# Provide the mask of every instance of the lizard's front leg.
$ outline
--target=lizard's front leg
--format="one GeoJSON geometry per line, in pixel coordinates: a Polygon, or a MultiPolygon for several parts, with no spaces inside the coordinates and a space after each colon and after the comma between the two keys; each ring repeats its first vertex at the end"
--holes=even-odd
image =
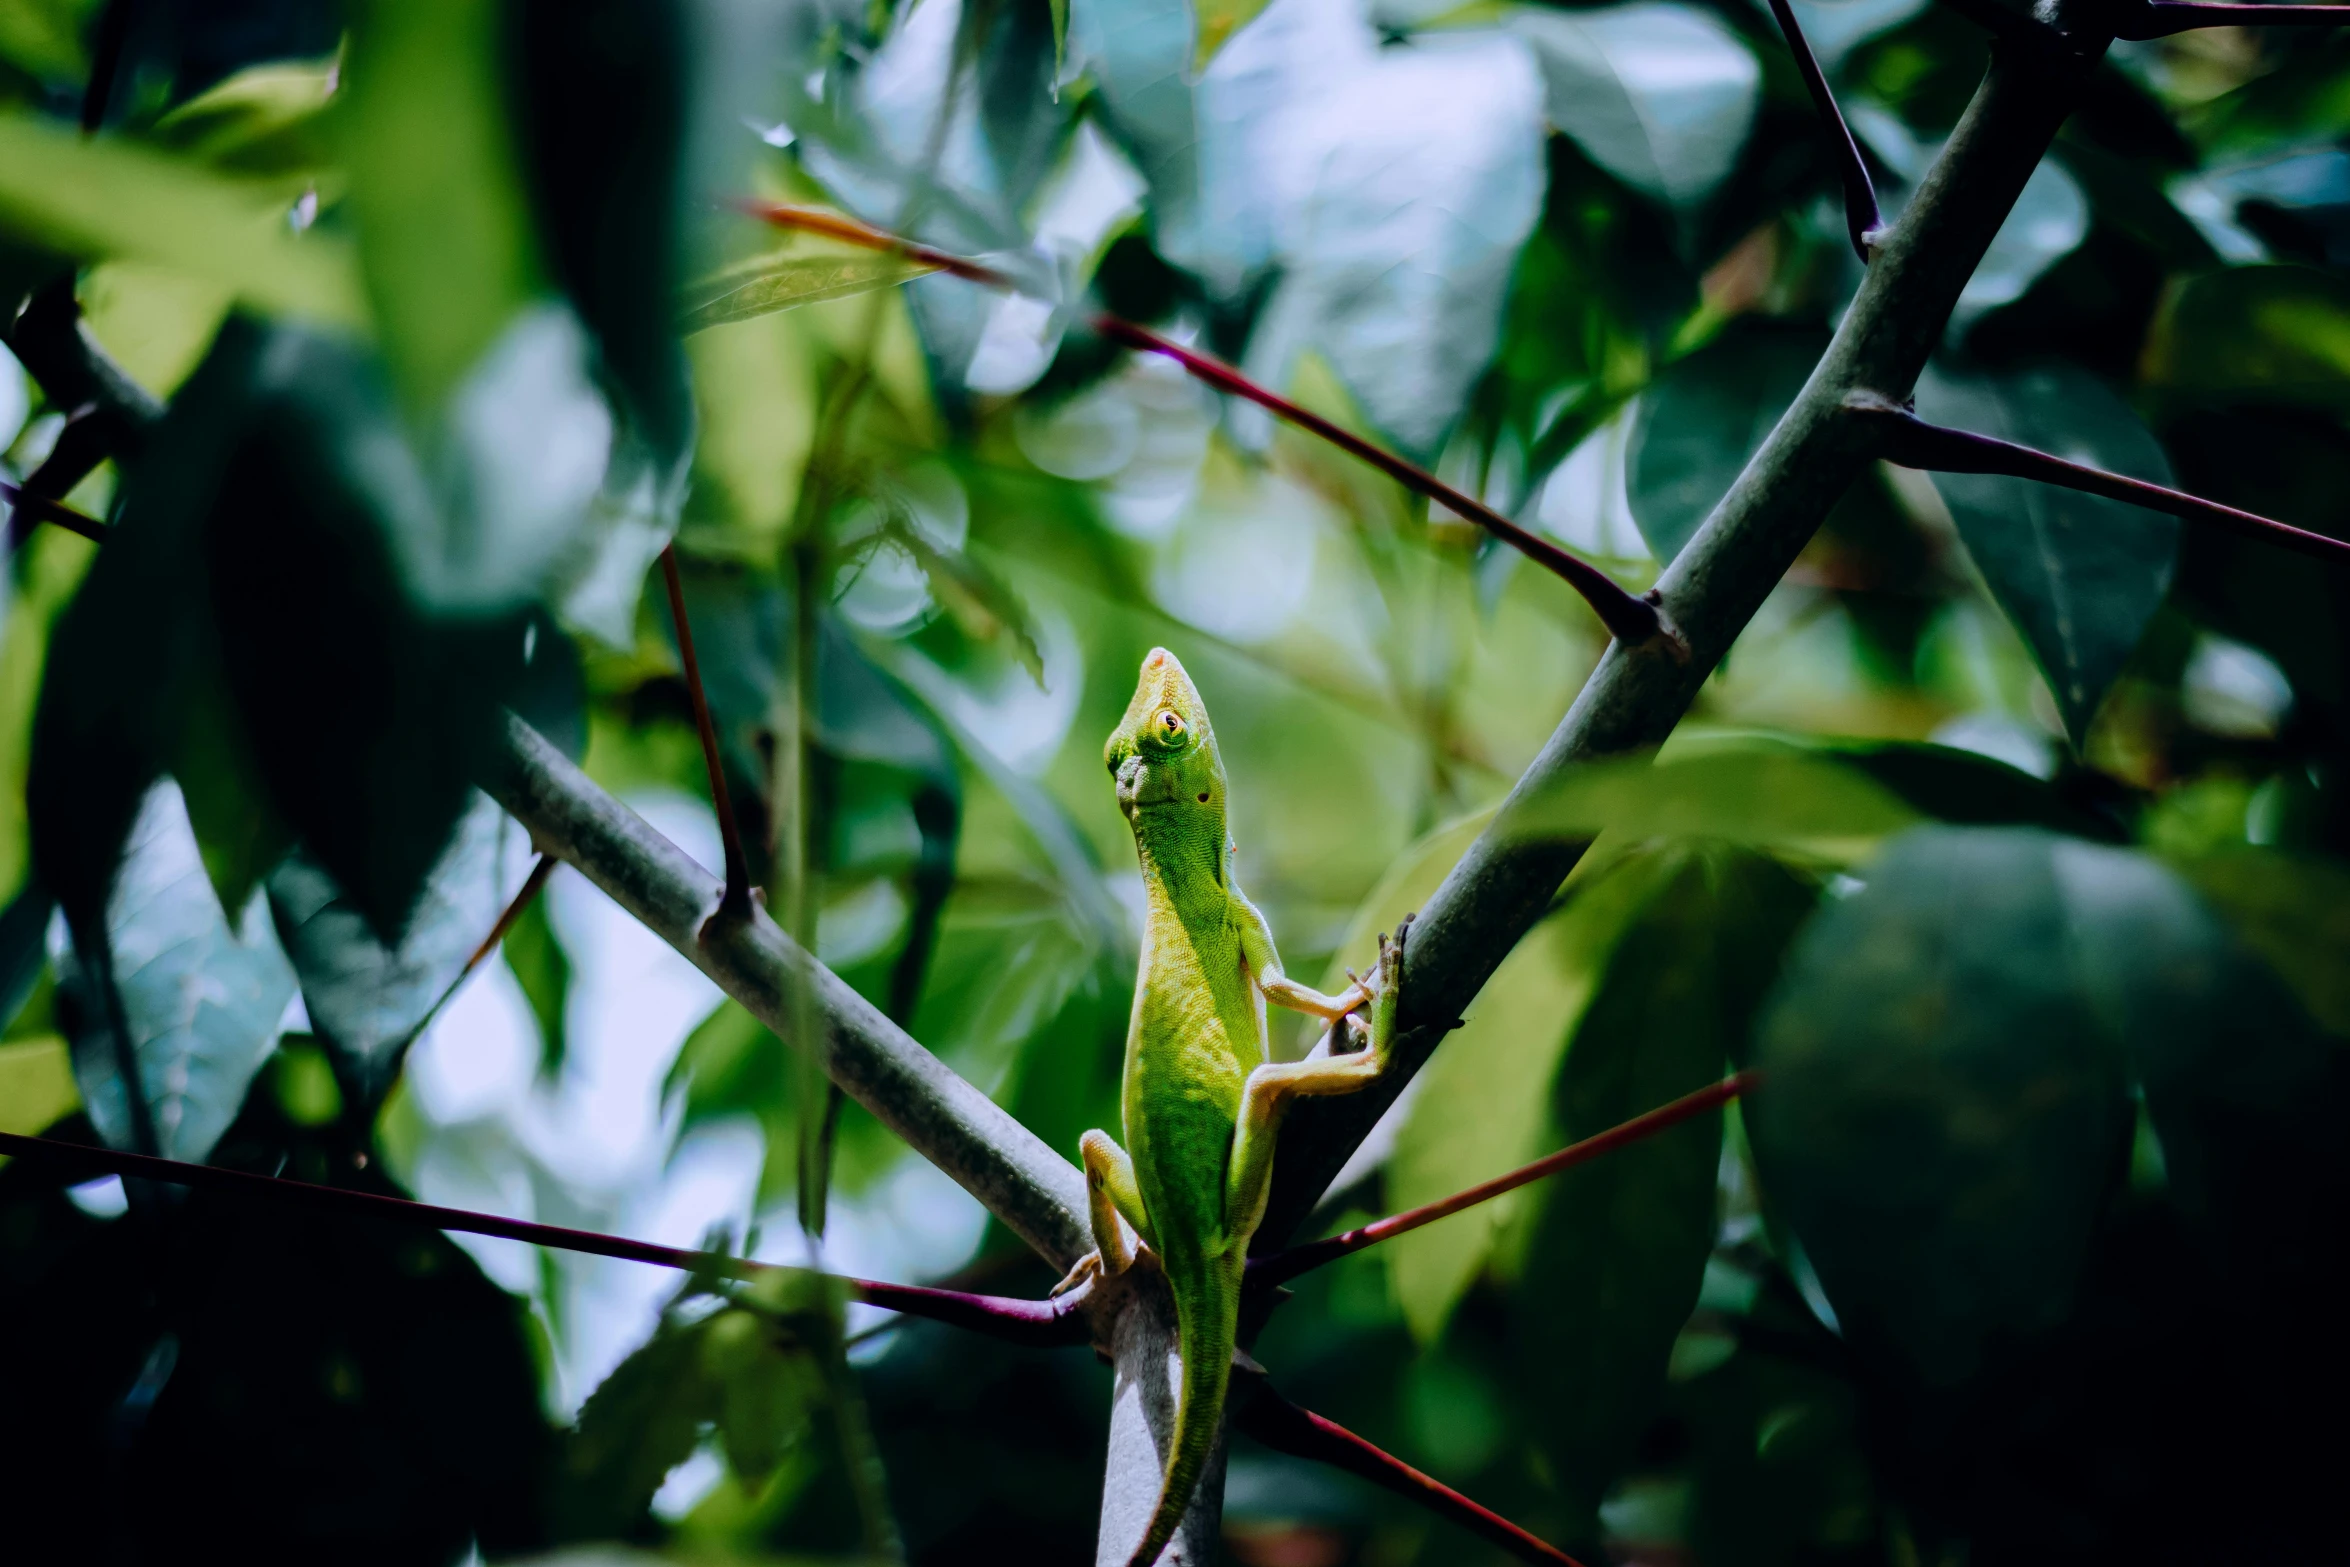
{"type": "Polygon", "coordinates": [[[1386,1068],[1395,1033],[1403,938],[1410,924],[1407,916],[1392,941],[1382,934],[1377,965],[1362,986],[1370,996],[1370,1046],[1362,1051],[1311,1057],[1302,1061],[1261,1065],[1252,1071],[1245,1082],[1228,1171],[1224,1210],[1227,1236],[1240,1241],[1253,1234],[1268,1203],[1276,1136],[1288,1103],[1296,1097],[1339,1095],[1358,1091],[1377,1081],[1386,1068]]]}
{"type": "Polygon", "coordinates": [[[1080,1142],[1081,1159],[1087,1176],[1089,1221],[1096,1249],[1081,1259],[1050,1293],[1057,1297],[1097,1274],[1112,1278],[1124,1272],[1135,1259],[1124,1228],[1128,1223],[1146,1242],[1150,1234],[1131,1158],[1106,1132],[1096,1129],[1086,1132],[1080,1142]]]}

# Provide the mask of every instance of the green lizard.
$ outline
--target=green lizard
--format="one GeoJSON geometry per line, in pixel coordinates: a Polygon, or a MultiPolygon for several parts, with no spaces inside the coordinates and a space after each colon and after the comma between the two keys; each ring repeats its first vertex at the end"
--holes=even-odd
{"type": "Polygon", "coordinates": [[[1096,1274],[1117,1275],[1135,1261],[1121,1218],[1155,1254],[1172,1288],[1183,1372],[1174,1435],[1154,1516],[1130,1563],[1148,1567],[1173,1535],[1217,1438],[1236,1340],[1239,1300],[1249,1242],[1266,1209],[1276,1131],[1291,1098],[1354,1092],[1374,1082],[1384,1068],[1393,1032],[1402,938],[1381,937],[1378,967],[1338,996],[1325,995],[1285,977],[1267,922],[1234,882],[1226,820],[1226,780],[1212,728],[1197,691],[1174,655],[1157,648],[1143,661],[1137,690],[1104,753],[1137,845],[1147,898],[1141,965],[1125,1054],[1122,1096],[1125,1150],[1099,1129],[1081,1139],[1095,1250],[1077,1264],[1056,1294],[1096,1274]],[[1328,1019],[1370,1048],[1337,1054],[1330,1037],[1303,1061],[1276,1064],[1268,1060],[1266,1002],[1328,1019]],[[1369,1027],[1352,1014],[1369,1003],[1369,1027]]]}

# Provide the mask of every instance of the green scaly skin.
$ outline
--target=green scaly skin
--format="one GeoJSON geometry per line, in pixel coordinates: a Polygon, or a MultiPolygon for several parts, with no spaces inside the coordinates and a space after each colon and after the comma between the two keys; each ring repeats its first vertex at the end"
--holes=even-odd
{"type": "Polygon", "coordinates": [[[1134,1260],[1120,1217],[1158,1257],[1174,1295],[1183,1378],[1173,1440],[1154,1517],[1130,1563],[1148,1567],[1173,1536],[1219,1435],[1248,1245],[1266,1207],[1275,1134],[1287,1102],[1297,1095],[1353,1092],[1375,1081],[1388,1053],[1401,944],[1382,937],[1379,967],[1340,996],[1327,996],[1286,979],[1265,920],[1234,882],[1226,823],[1226,778],[1205,708],[1178,660],[1159,648],[1144,661],[1136,693],[1104,753],[1136,841],[1147,897],[1141,964],[1125,1056],[1122,1099],[1125,1149],[1097,1129],[1082,1139],[1096,1249],[1062,1283],[1063,1290],[1094,1274],[1116,1275],[1134,1260]],[[1370,1050],[1271,1065],[1266,1030],[1267,1001],[1335,1020],[1370,1002],[1370,1050]]]}

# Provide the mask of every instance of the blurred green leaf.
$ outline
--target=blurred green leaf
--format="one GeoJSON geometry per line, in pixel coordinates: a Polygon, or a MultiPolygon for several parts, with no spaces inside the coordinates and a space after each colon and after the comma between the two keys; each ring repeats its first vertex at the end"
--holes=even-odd
{"type": "Polygon", "coordinates": [[[338,77],[335,61],[283,62],[250,67],[180,104],[156,122],[151,135],[158,143],[221,170],[253,176],[314,176],[333,163],[333,146],[327,111],[334,100],[338,77]]]}
{"type": "Polygon", "coordinates": [[[73,1073],[70,1050],[65,1040],[52,1035],[0,1043],[0,1130],[20,1135],[38,1135],[67,1114],[82,1107],[82,1098],[73,1073]]]}
{"type": "Polygon", "coordinates": [[[2232,404],[2311,409],[2338,415],[2350,413],[2350,282],[2336,273],[2299,265],[2231,267],[2191,279],[2171,293],[2152,324],[2145,351],[2145,379],[2172,406],[2232,404]]]}
{"type": "Polygon", "coordinates": [[[824,1404],[827,1390],[821,1369],[782,1322],[750,1311],[728,1310],[712,1318],[702,1333],[702,1368],[718,1391],[715,1421],[731,1469],[754,1484],[772,1474],[791,1450],[807,1436],[812,1413],[824,1404]]]}
{"type": "Polygon", "coordinates": [[[2175,867],[2194,888],[2285,981],[2314,1020],[2332,1034],[2350,1038],[2350,871],[2333,861],[2246,847],[2192,859],[2175,867]]]}
{"type": "MultiPolygon", "coordinates": [[[[1578,1509],[1594,1510],[1662,1402],[1672,1347],[1694,1305],[1714,1241],[1722,1117],[1713,1112],[1555,1178],[1533,1232],[1515,1295],[1519,1370],[1532,1382],[1532,1430],[1578,1509]]],[[[1817,896],[1814,885],[1760,854],[1709,844],[1674,844],[1618,862],[1575,900],[1619,900],[1613,939],[1589,961],[1598,989],[1576,1022],[1553,1104],[1562,1140],[1578,1141],[1714,1081],[1744,1049],[1753,1014],[1778,972],[1781,955],[1817,896]]]]}
{"type": "Polygon", "coordinates": [[[350,199],[364,273],[395,382],[411,409],[430,418],[540,293],[544,271],[530,226],[513,125],[500,86],[500,10],[461,0],[369,0],[355,9],[345,72],[350,199]]]}
{"type": "Polygon", "coordinates": [[[540,1032],[540,1074],[551,1079],[559,1073],[567,1053],[567,1007],[571,981],[571,962],[554,930],[544,889],[523,910],[506,934],[501,950],[529,1005],[540,1032]]]}
{"type": "MultiPolygon", "coordinates": [[[[2035,652],[2076,747],[2170,586],[2182,525],[2167,515],[2049,485],[1990,475],[1937,473],[1933,483],[1948,501],[1962,538],[1995,597],[2035,652]]],[[[1924,419],[2049,451],[2068,460],[2163,484],[2172,478],[2163,450],[2123,401],[2095,377],[2070,363],[2055,362],[2032,371],[1997,377],[1965,377],[1929,372],[1918,388],[1917,408],[1924,419]]]]}
{"type": "Polygon", "coordinates": [[[574,1539],[626,1538],[644,1529],[651,1500],[671,1469],[691,1456],[724,1398],[724,1389],[710,1376],[705,1345],[717,1316],[682,1324],[666,1314],[650,1339],[621,1362],[584,1402],[575,1426],[558,1441],[551,1510],[559,1537],[574,1539]]]}
{"type": "Polygon", "coordinates": [[[88,69],[80,37],[84,16],[94,8],[94,0],[0,0],[0,57],[33,76],[65,81],[78,80],[88,69]]]}
{"type": "Polygon", "coordinates": [[[1828,855],[1850,855],[1870,841],[1904,830],[1918,821],[1919,811],[1837,753],[1762,740],[1693,743],[1684,751],[1655,760],[1599,761],[1569,769],[1519,809],[1515,824],[1529,836],[1590,837],[1606,831],[1619,843],[1661,836],[1699,836],[1751,844],[1805,847],[1828,855]]]}
{"type": "Polygon", "coordinates": [[[1667,0],[1646,0],[1633,4],[1571,12],[1532,7],[1513,8],[1508,25],[1531,42],[1544,71],[1550,123],[1577,142],[1598,164],[1633,188],[1682,209],[1700,205],[1729,174],[1749,133],[1760,97],[1761,67],[1743,39],[1709,11],[1667,0]]]}
{"type": "Polygon", "coordinates": [[[718,84],[693,79],[695,34],[727,30],[722,12],[701,12],[663,0],[524,0],[512,9],[513,31],[501,63],[512,86],[514,133],[548,264],[596,341],[600,366],[621,388],[631,429],[663,471],[682,464],[692,441],[692,399],[668,304],[678,291],[681,206],[723,194],[682,188],[689,115],[696,92],[715,93],[718,84]]]}
{"type": "Polygon", "coordinates": [[[118,258],[148,262],[217,283],[251,306],[342,327],[356,327],[368,318],[348,247],[335,235],[313,231],[297,236],[287,222],[288,201],[275,184],[235,181],[187,160],[112,138],[84,139],[65,126],[15,113],[0,113],[0,232],[82,260],[118,258]]]}
{"type": "Polygon", "coordinates": [[[271,1052],[294,987],[294,974],[269,927],[266,907],[256,895],[233,923],[222,909],[200,856],[177,786],[166,780],[148,792],[128,836],[101,931],[84,931],[59,963],[62,1011],[72,1040],[75,1072],[93,1123],[112,1147],[143,1148],[146,1123],[163,1157],[202,1162],[241,1109],[248,1086],[271,1052]],[[106,969],[94,969],[83,961],[93,939],[104,942],[106,969]],[[106,984],[109,973],[129,1042],[121,1042],[106,984]],[[137,1062],[136,1099],[127,1091],[121,1068],[126,1058],[137,1062]]]}
{"type": "Polygon", "coordinates": [[[1823,908],[1797,942],[1784,980],[1761,1026],[1755,1063],[1767,1076],[1747,1115],[1765,1191],[1794,1226],[1849,1337],[1874,1352],[1890,1349],[1919,1376],[1944,1385],[1971,1375],[1992,1336],[2047,1330],[2067,1313],[2092,1229],[2131,1135],[2124,1049],[2101,995],[2129,978],[2099,971],[2111,954],[2083,944],[2058,857],[2111,853],[2032,830],[1924,828],[1900,837],[1867,869],[1864,889],[1823,908]]]}
{"type": "Polygon", "coordinates": [[[1826,334],[1816,329],[1740,322],[1709,345],[1668,368],[1641,400],[1629,453],[1627,490],[1633,515],[1658,562],[1669,563],[1692,538],[1800,390],[1827,345],[1826,334]]]}
{"type": "Polygon", "coordinates": [[[688,287],[678,329],[691,333],[802,305],[849,297],[896,285],[937,270],[932,266],[895,254],[785,255],[758,258],[726,269],[688,287]]]}
{"type": "Polygon", "coordinates": [[[372,1104],[396,1078],[408,1047],[460,978],[471,955],[488,936],[506,902],[501,865],[509,823],[495,803],[476,793],[426,882],[395,948],[379,941],[365,916],[343,896],[333,877],[305,855],[293,855],[269,877],[270,904],[281,941],[296,970],[312,1027],[339,1059],[349,1079],[372,1104]]]}
{"type": "Polygon", "coordinates": [[[0,1037],[7,1037],[43,979],[47,964],[47,936],[56,905],[45,890],[28,884],[0,912],[0,1037]]]}

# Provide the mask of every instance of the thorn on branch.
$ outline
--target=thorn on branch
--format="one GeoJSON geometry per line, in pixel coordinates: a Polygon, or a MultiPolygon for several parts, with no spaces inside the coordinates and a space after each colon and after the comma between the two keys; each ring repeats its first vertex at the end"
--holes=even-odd
{"type": "Polygon", "coordinates": [[[1837,104],[1832,90],[1792,10],[1790,0],[1770,0],[1771,9],[1787,42],[1812,101],[1837,148],[1848,232],[1854,250],[1864,265],[1868,263],[1885,227],[1871,180],[1857,144],[1837,104]]]}
{"type": "MultiPolygon", "coordinates": [[[[1251,402],[1365,461],[1405,486],[1494,534],[1569,583],[1587,601],[1615,639],[1634,647],[1660,638],[1675,657],[1686,658],[1686,646],[1652,603],[1627,591],[1603,572],[1447,484],[1423,468],[1254,382],[1236,369],[1131,321],[1105,314],[1092,318],[1093,328],[1110,341],[1172,359],[1190,374],[1225,393],[1251,402]]],[[[751,203],[744,210],[774,226],[812,232],[900,255],[994,289],[1018,293],[1017,282],[999,270],[900,238],[831,211],[781,204],[751,203]]]]}
{"type": "Polygon", "coordinates": [[[1760,1082],[1759,1073],[1749,1070],[1707,1086],[1505,1174],[1438,1201],[1398,1213],[1332,1237],[1292,1247],[1248,1262],[1245,1284],[1251,1292],[1265,1290],[1375,1244],[1426,1225],[1668,1129],[1740,1096],[1760,1082]]]}
{"type": "Polygon", "coordinates": [[[2209,524],[2243,537],[2270,543],[2337,564],[2350,563],[2350,543],[2159,485],[2075,463],[2009,441],[1927,423],[1900,404],[1874,393],[1853,393],[1846,398],[1845,408],[1878,428],[1883,460],[1920,471],[1998,475],[2050,484],[2209,524]]]}
{"type": "Polygon", "coordinates": [[[673,545],[664,547],[660,559],[691,705],[705,759],[722,839],[726,883],[715,919],[748,920],[753,908],[748,862],[723,771],[721,753],[697,659],[673,545]]]}
{"type": "MultiPolygon", "coordinates": [[[[21,486],[0,480],[0,497],[15,507],[6,529],[4,554],[14,554],[38,523],[47,521],[97,543],[103,543],[109,530],[107,525],[43,493],[36,482],[21,486]]],[[[33,476],[35,482],[47,468],[42,469],[33,476]]]]}
{"type": "MultiPolygon", "coordinates": [[[[1582,1567],[1572,1557],[1341,1426],[1296,1405],[1274,1390],[1261,1374],[1248,1373],[1245,1380],[1255,1384],[1253,1392],[1237,1402],[1232,1419],[1236,1427],[1276,1451],[1328,1464],[1415,1502],[1521,1560],[1550,1567],[1582,1567]]],[[[1233,1378],[1237,1387],[1245,1374],[1236,1366],[1233,1378]]]]}
{"type": "MultiPolygon", "coordinates": [[[[800,1271],[716,1252],[680,1248],[418,1202],[382,1194],[326,1186],[113,1149],[0,1132],[0,1154],[23,1156],[142,1180],[298,1204],[346,1217],[369,1218],[525,1242],[533,1245],[650,1264],[698,1274],[748,1280],[765,1273],[800,1271]]],[[[1018,1344],[1041,1347],[1081,1344],[1089,1339],[1084,1291],[1043,1302],[850,1278],[844,1279],[852,1298],[882,1308],[963,1327],[1018,1344]]]]}
{"type": "Polygon", "coordinates": [[[2126,14],[2116,27],[2117,39],[2143,41],[2170,36],[2193,29],[2226,26],[2330,26],[2350,23],[2350,5],[2244,4],[2211,3],[2207,0],[2153,0],[2126,14]]]}

